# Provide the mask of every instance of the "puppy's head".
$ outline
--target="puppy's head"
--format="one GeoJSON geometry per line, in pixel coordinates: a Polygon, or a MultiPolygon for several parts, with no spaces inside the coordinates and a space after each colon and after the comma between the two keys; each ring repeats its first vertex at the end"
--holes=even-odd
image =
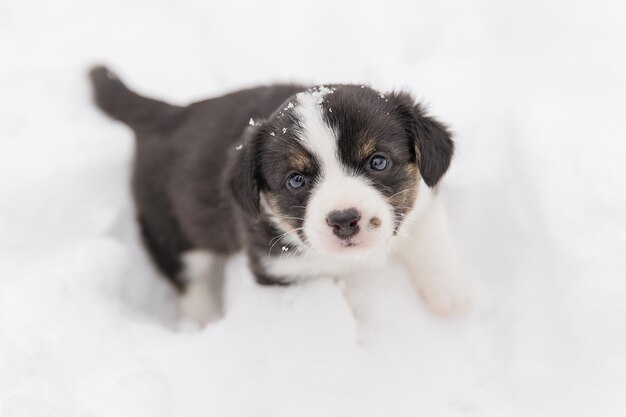
{"type": "Polygon", "coordinates": [[[268,216],[279,230],[309,249],[341,258],[357,258],[385,245],[396,233],[415,203],[421,177],[429,187],[435,186],[448,168],[454,150],[450,134],[444,125],[425,114],[422,108],[407,93],[382,94],[366,87],[345,85],[331,87],[317,87],[292,97],[266,121],[252,128],[240,151],[230,181],[232,191],[241,208],[251,217],[268,216]]]}

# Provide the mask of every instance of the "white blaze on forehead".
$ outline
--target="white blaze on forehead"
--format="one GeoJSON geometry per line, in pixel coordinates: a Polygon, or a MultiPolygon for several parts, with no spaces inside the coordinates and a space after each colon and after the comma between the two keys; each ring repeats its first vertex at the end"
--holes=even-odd
{"type": "Polygon", "coordinates": [[[297,105],[294,111],[299,120],[300,128],[298,137],[302,144],[320,163],[320,178],[310,192],[303,223],[303,231],[310,248],[317,252],[327,255],[342,256],[354,259],[363,256],[371,257],[373,249],[381,246],[393,233],[393,211],[386,199],[370,182],[367,178],[358,174],[341,163],[338,148],[338,133],[325,121],[323,104],[325,96],[333,93],[334,89],[319,87],[297,95],[297,105]],[[343,210],[353,208],[359,211],[362,219],[360,231],[353,238],[353,244],[357,248],[346,247],[334,233],[327,221],[328,213],[337,210],[343,210]],[[372,218],[379,224],[376,228],[369,227],[372,218]]]}
{"type": "Polygon", "coordinates": [[[338,158],[337,141],[338,143],[337,133],[325,122],[324,118],[322,105],[325,95],[334,93],[334,89],[330,89],[322,86],[310,91],[297,94],[298,104],[295,111],[299,118],[302,130],[299,135],[299,139],[308,150],[317,158],[321,165],[322,169],[322,176],[327,176],[342,173],[341,165],[338,158]]]}

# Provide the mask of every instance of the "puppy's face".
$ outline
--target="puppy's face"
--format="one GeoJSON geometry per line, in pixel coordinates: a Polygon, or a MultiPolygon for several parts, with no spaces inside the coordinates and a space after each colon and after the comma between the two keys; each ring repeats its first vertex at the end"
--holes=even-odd
{"type": "Polygon", "coordinates": [[[357,86],[317,87],[293,97],[266,122],[257,128],[248,146],[251,153],[250,167],[254,167],[254,182],[260,195],[260,208],[283,233],[299,242],[304,247],[339,258],[358,258],[384,246],[396,233],[415,203],[421,176],[428,185],[434,185],[447,169],[452,151],[452,143],[448,133],[442,125],[425,116],[406,94],[383,95],[371,89],[357,86]],[[430,172],[420,172],[420,166],[424,166],[422,148],[431,148],[430,172]]]}

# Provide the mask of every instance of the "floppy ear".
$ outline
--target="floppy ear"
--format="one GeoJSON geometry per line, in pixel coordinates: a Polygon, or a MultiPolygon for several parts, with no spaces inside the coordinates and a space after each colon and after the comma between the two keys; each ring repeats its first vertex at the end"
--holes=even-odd
{"type": "Polygon", "coordinates": [[[397,108],[405,124],[408,134],[413,138],[418,166],[423,179],[429,187],[434,187],[446,172],[450,164],[454,149],[454,144],[451,133],[445,125],[437,120],[427,115],[420,103],[416,104],[413,98],[405,93],[395,94],[396,100],[400,103],[397,108]]]}
{"type": "Polygon", "coordinates": [[[258,144],[259,128],[253,128],[244,136],[243,143],[233,150],[235,153],[228,171],[227,178],[229,188],[234,200],[243,212],[250,217],[257,218],[260,213],[259,203],[258,170],[258,153],[257,155],[258,144]]]}
{"type": "Polygon", "coordinates": [[[418,159],[418,165],[422,176],[426,184],[430,187],[434,187],[445,173],[448,169],[453,155],[454,145],[451,134],[447,127],[442,123],[431,117],[426,115],[418,103],[414,108],[416,123],[416,151],[418,159]]]}

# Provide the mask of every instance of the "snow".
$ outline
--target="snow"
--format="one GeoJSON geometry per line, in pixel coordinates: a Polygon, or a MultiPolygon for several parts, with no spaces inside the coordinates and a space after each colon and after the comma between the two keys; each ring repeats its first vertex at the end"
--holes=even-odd
{"type": "Polygon", "coordinates": [[[160,2],[112,0],[98,3],[63,0],[55,2],[5,1],[0,7],[0,395],[0,415],[5,416],[458,416],[617,416],[626,414],[626,255],[626,118],[626,31],[624,2],[451,2],[302,2],[286,5],[275,2],[160,2]],[[465,317],[440,318],[426,311],[399,264],[343,284],[324,279],[285,289],[255,286],[241,256],[228,263],[226,318],[201,330],[180,330],[174,319],[174,293],[151,267],[138,240],[128,185],[133,144],[130,132],[94,110],[85,76],[87,66],[103,61],[111,65],[128,83],[145,93],[182,103],[257,84],[291,80],[316,84],[365,83],[383,91],[406,87],[428,103],[432,113],[448,121],[457,137],[458,151],[442,191],[468,272],[475,285],[474,309],[465,317]]]}
{"type": "Polygon", "coordinates": [[[326,95],[334,93],[335,89],[334,87],[329,88],[323,85],[319,85],[309,89],[305,92],[301,92],[296,95],[300,100],[307,96],[309,96],[313,101],[315,105],[320,106],[323,102],[326,95]]]}

